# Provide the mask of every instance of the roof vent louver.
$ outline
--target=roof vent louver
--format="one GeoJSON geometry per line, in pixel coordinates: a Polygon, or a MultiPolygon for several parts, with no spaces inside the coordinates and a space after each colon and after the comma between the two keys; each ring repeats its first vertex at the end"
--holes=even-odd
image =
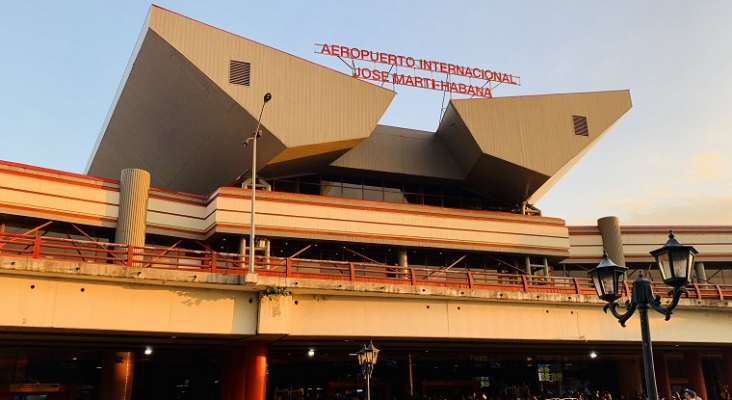
{"type": "Polygon", "coordinates": [[[582,136],[589,136],[588,124],[587,123],[587,118],[583,116],[573,116],[574,131],[575,135],[582,136]]]}
{"type": "Polygon", "coordinates": [[[251,64],[247,62],[238,61],[230,60],[229,77],[229,83],[232,84],[247,86],[250,86],[250,80],[251,64]]]}

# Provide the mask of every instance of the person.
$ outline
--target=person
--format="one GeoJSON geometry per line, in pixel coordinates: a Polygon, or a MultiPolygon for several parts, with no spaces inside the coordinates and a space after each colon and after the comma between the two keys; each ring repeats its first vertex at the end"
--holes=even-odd
{"type": "Polygon", "coordinates": [[[690,389],[686,389],[684,392],[684,399],[687,400],[702,400],[701,398],[697,396],[696,392],[690,389]]]}

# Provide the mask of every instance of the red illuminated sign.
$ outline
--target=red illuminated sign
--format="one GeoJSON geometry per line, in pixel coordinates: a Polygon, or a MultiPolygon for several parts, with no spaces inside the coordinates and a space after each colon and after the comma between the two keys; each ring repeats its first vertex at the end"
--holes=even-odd
{"type": "Polygon", "coordinates": [[[332,44],[315,44],[315,53],[378,64],[391,65],[390,69],[386,71],[378,68],[365,68],[357,67],[352,63],[351,67],[353,76],[362,79],[385,83],[411,86],[481,97],[492,97],[492,90],[498,85],[503,84],[520,85],[520,77],[510,74],[493,70],[417,58],[332,44]],[[417,75],[417,70],[424,71],[430,71],[430,76],[423,76],[417,75]],[[453,82],[455,76],[466,78],[468,82],[453,82]],[[444,74],[443,78],[436,78],[433,73],[444,74]],[[485,81],[479,85],[472,80],[485,81]],[[406,73],[398,69],[402,67],[407,69],[406,73]],[[491,87],[490,82],[496,83],[491,87]]]}

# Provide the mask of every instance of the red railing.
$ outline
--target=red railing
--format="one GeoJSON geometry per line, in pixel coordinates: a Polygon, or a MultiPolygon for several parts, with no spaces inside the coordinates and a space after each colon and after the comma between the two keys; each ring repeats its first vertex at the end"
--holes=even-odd
{"type": "MultiPolygon", "coordinates": [[[[502,291],[594,295],[595,291],[590,279],[582,277],[533,276],[501,273],[417,267],[406,268],[369,263],[258,256],[255,260],[257,273],[266,276],[307,278],[421,286],[436,286],[456,288],[497,290],[502,291]]],[[[135,246],[42,236],[24,235],[4,233],[0,235],[0,255],[118,265],[131,267],[184,270],[198,270],[206,272],[226,274],[242,274],[248,272],[248,258],[239,254],[225,253],[206,250],[179,249],[175,247],[135,246]]],[[[687,286],[691,298],[702,299],[732,299],[732,284],[701,284],[693,283],[687,286]]],[[[667,297],[668,288],[661,282],[652,282],[654,292],[667,297]]],[[[630,290],[631,282],[625,281],[624,286],[625,295],[630,290]]]]}

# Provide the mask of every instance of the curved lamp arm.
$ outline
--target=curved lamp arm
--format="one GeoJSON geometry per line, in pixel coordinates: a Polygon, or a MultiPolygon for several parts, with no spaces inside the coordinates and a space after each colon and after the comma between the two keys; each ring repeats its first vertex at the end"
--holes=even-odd
{"type": "Polygon", "coordinates": [[[665,307],[661,307],[660,302],[661,298],[660,295],[655,296],[654,300],[650,302],[650,306],[655,310],[660,313],[665,315],[665,320],[667,321],[670,319],[673,309],[677,306],[681,296],[684,295],[688,298],[689,297],[689,293],[687,289],[683,287],[677,287],[669,291],[669,295],[673,296],[671,303],[665,307]]]}
{"type": "Polygon", "coordinates": [[[612,314],[617,318],[622,327],[626,327],[625,323],[634,313],[637,307],[637,303],[628,300],[624,303],[627,311],[623,314],[621,314],[617,311],[618,305],[617,301],[609,302],[604,306],[603,310],[606,314],[609,308],[612,314]]]}

